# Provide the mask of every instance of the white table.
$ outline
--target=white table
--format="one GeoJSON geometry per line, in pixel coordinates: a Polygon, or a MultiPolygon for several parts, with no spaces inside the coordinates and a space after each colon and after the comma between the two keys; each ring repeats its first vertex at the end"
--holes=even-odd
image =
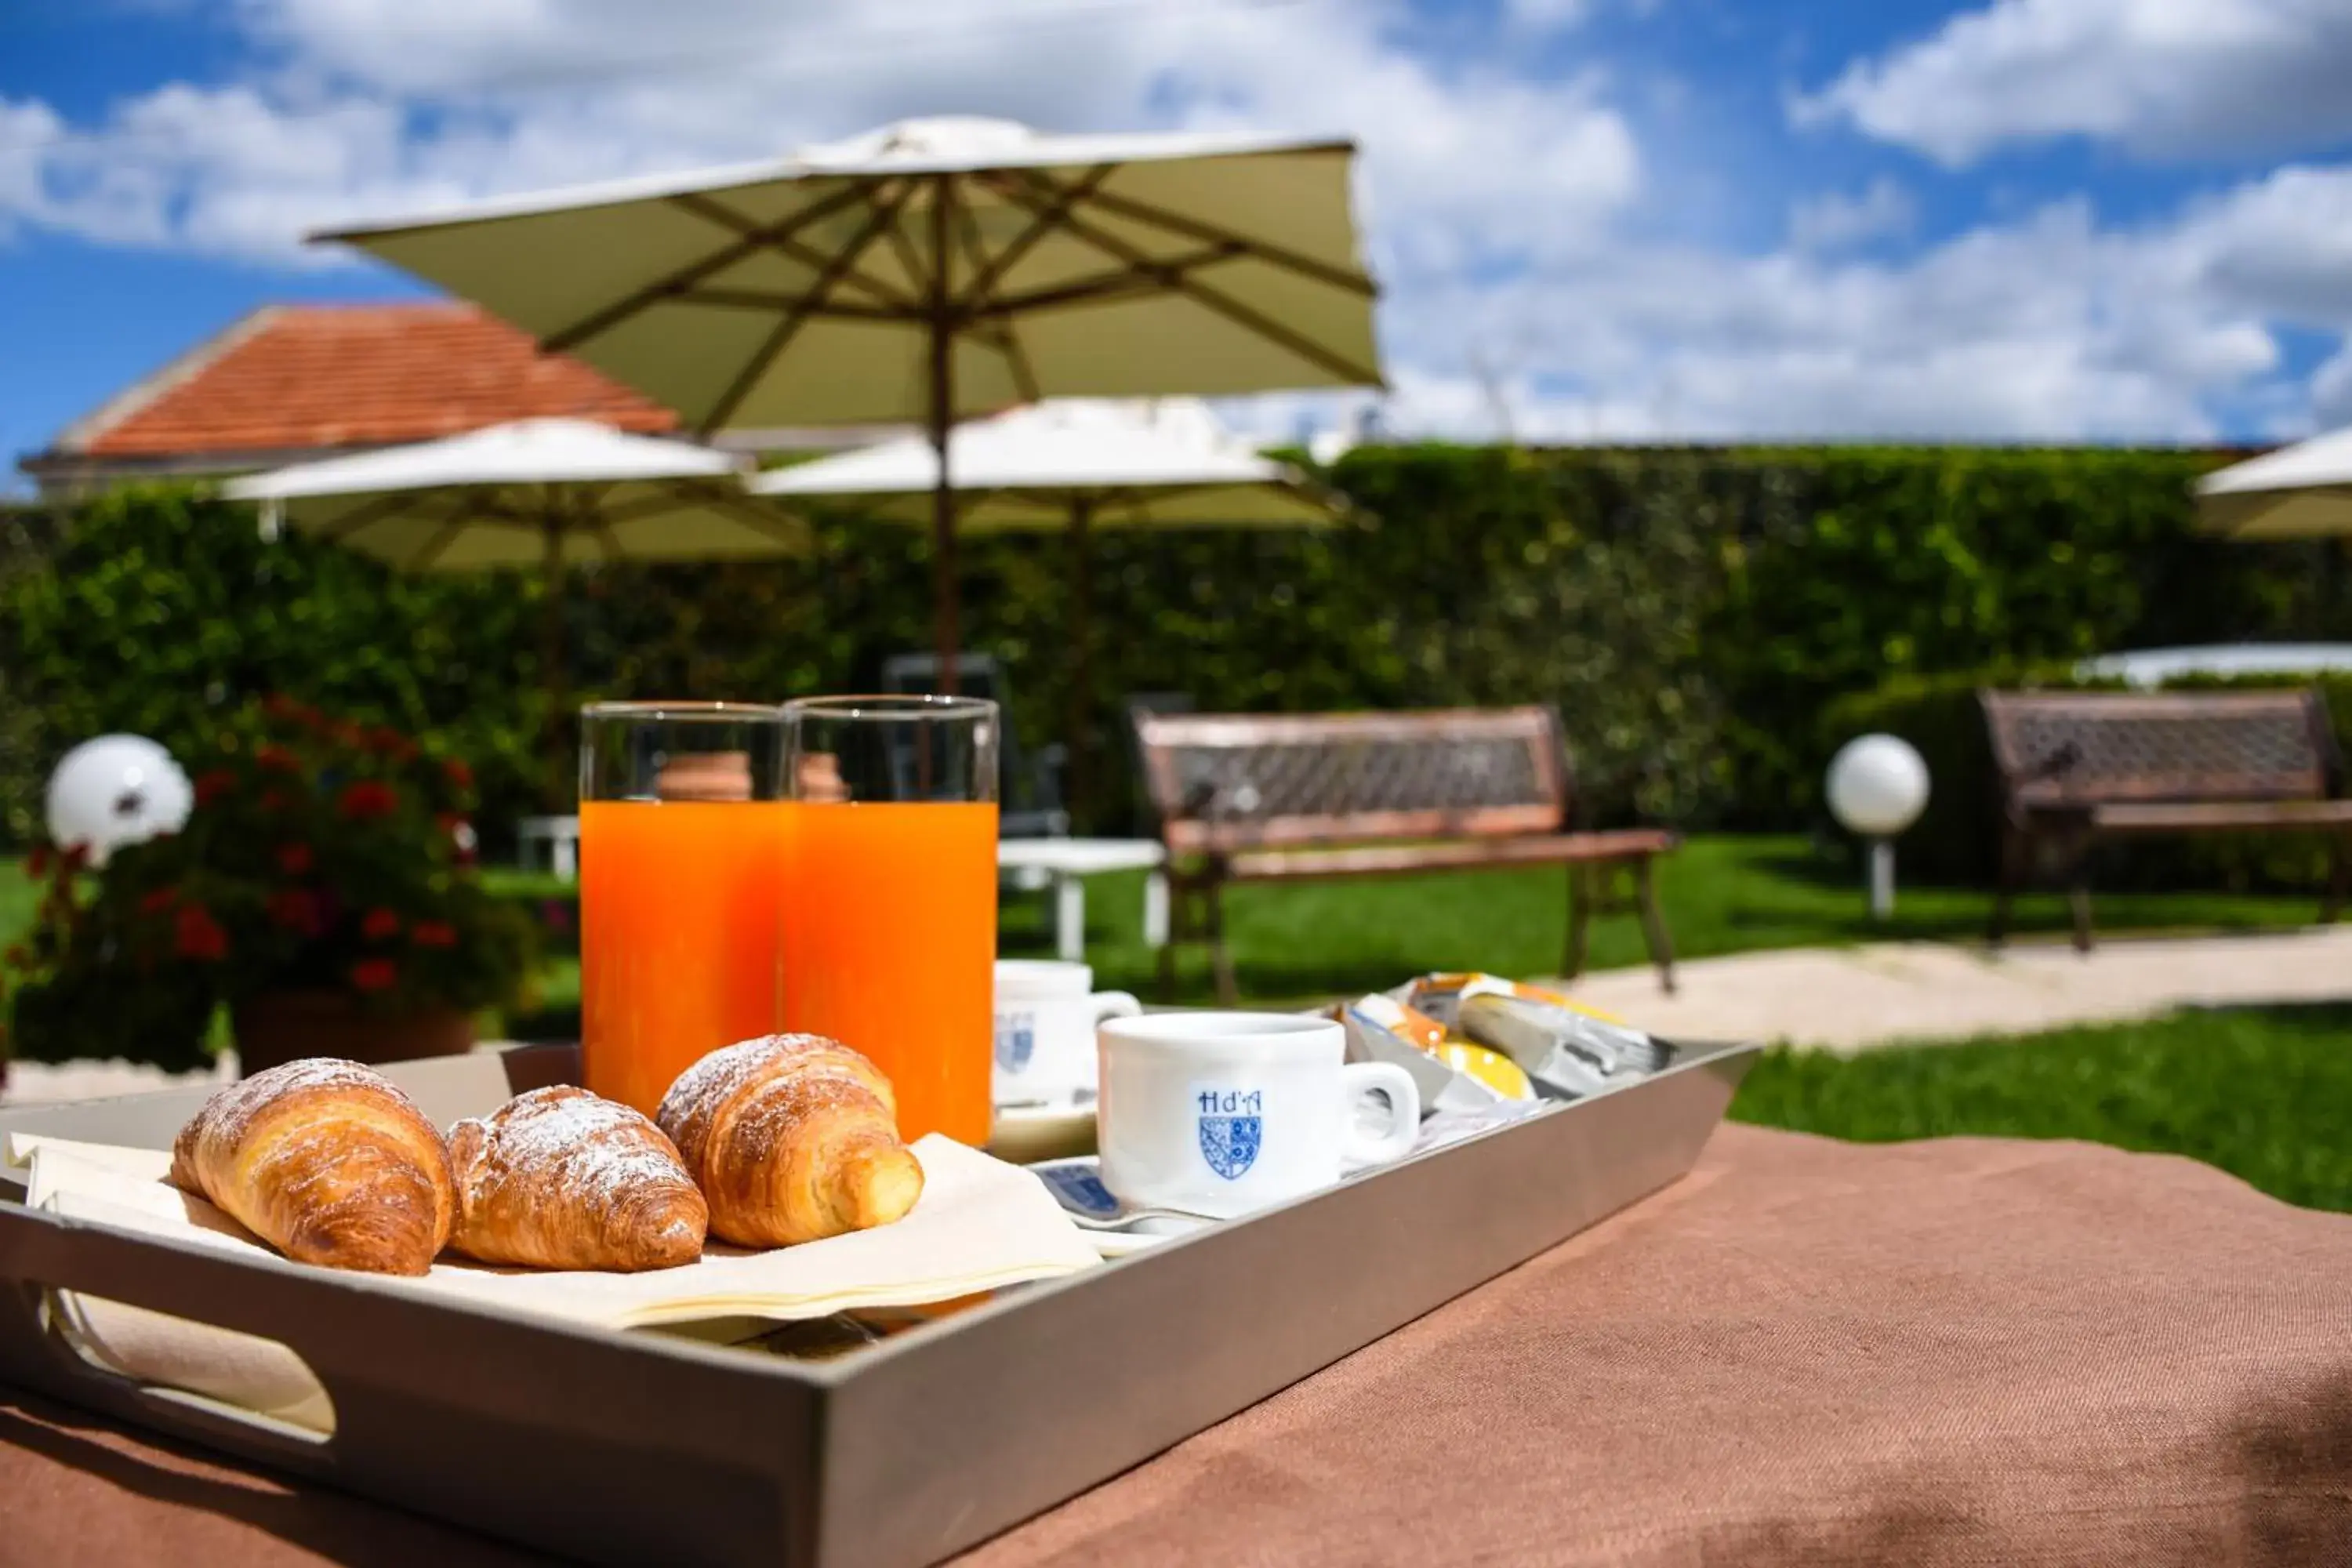
{"type": "Polygon", "coordinates": [[[1163,871],[1165,851],[1160,841],[1140,839],[1027,838],[999,841],[1000,869],[1018,874],[1032,886],[1052,885],[1055,892],[1057,955],[1066,962],[1083,962],[1085,943],[1085,878],[1108,872],[1143,869],[1150,873],[1145,884],[1143,923],[1146,943],[1157,949],[1168,941],[1169,890],[1163,871]]]}
{"type": "Polygon", "coordinates": [[[568,882],[576,879],[580,830],[578,816],[530,816],[520,820],[517,828],[519,861],[525,869],[535,868],[534,843],[546,842],[551,870],[561,879],[568,882]]]}
{"type": "MultiPolygon", "coordinates": [[[[1140,868],[1150,873],[1145,883],[1143,926],[1146,942],[1155,949],[1167,944],[1169,920],[1169,889],[1163,873],[1165,850],[1159,841],[1143,839],[1026,838],[999,841],[1000,869],[1015,874],[1026,886],[1055,889],[1056,952],[1064,961],[1083,962],[1085,940],[1085,877],[1140,868]]],[[[535,846],[545,843],[548,862],[555,875],[567,882],[576,879],[580,821],[576,816],[524,817],[517,826],[521,862],[527,868],[538,863],[535,846]]]]}

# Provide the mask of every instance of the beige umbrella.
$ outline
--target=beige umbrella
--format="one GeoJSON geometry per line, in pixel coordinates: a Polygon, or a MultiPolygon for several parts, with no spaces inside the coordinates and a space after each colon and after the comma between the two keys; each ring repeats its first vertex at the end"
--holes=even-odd
{"type": "Polygon", "coordinates": [[[810,531],[772,500],[747,493],[738,459],[701,446],[624,433],[594,421],[533,418],[446,438],[289,467],[231,481],[226,495],[262,503],[268,526],[283,521],[415,572],[537,567],[546,583],[541,658],[551,687],[550,744],[555,747],[563,711],[562,592],[565,567],[573,563],[739,559],[806,553],[810,531]]]}
{"type": "MultiPolygon", "coordinates": [[[[1336,521],[1346,503],[1289,465],[1269,459],[1226,432],[1205,405],[1191,397],[1133,402],[1055,399],[959,426],[948,447],[959,531],[1066,531],[1069,547],[1073,679],[1067,723],[1073,770],[1082,772],[1091,646],[1090,536],[1099,528],[1178,528],[1209,526],[1317,527],[1336,521]]],[[[754,491],[782,500],[856,501],[886,520],[921,524],[940,482],[940,458],[929,440],[910,437],[772,471],[751,481],[754,491]]]]}
{"type": "Polygon", "coordinates": [[[674,409],[701,434],[827,423],[919,421],[941,459],[932,499],[937,643],[948,681],[959,637],[950,427],[960,418],[1055,395],[1217,395],[1381,384],[1370,313],[1376,289],[1360,265],[1349,192],[1352,142],[1207,133],[1057,137],[995,120],[911,121],[765,163],[560,192],[329,233],[462,295],[674,409]]]}
{"type": "Polygon", "coordinates": [[[2271,540],[2352,534],[2352,427],[2324,435],[2208,474],[2196,486],[2200,529],[2244,540],[2271,540]]]}

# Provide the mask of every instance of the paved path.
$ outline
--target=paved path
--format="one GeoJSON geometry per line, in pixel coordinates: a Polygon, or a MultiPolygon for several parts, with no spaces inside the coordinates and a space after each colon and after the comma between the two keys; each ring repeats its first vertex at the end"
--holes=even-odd
{"type": "Polygon", "coordinates": [[[1664,997],[1647,968],[1593,973],[1572,988],[1575,994],[1660,1034],[1685,1038],[1784,1040],[1848,1052],[1898,1042],[2038,1032],[2071,1025],[2143,1018],[2189,1005],[2352,999],[2352,925],[2271,934],[2181,939],[2106,939],[2087,957],[2064,945],[2012,946],[1999,956],[1979,948],[1931,943],[1886,943],[1851,949],[1804,949],[1741,954],[1679,965],[1680,992],[1664,997]]]}
{"type": "MultiPolygon", "coordinates": [[[[2185,1005],[2352,999],[2352,925],[2273,934],[2159,940],[2107,939],[2087,958],[2063,945],[2021,945],[1997,956],[1977,948],[1931,943],[1891,943],[1848,949],[1782,950],[1697,961],[1679,966],[1680,992],[1664,997],[1646,966],[1592,974],[1572,988],[1577,995],[1658,1033],[1680,1038],[1783,1040],[1847,1052],[1894,1043],[2042,1031],[2081,1023],[2120,1021],[2160,1015],[2185,1005]]],[[[3,1101],[60,1100],[127,1093],[221,1076],[212,1072],[175,1080],[151,1068],[116,1061],[62,1065],[16,1063],[3,1101]]]]}

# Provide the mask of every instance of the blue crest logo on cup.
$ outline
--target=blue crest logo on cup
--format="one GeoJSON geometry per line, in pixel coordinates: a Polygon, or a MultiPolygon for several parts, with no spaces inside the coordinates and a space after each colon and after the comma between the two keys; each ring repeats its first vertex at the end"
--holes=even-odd
{"type": "Polygon", "coordinates": [[[1255,1164],[1263,1141],[1263,1095],[1261,1090],[1201,1090],[1197,1095],[1199,1148],[1210,1168],[1223,1179],[1236,1180],[1255,1164]]]}
{"type": "Polygon", "coordinates": [[[1005,1071],[1016,1073],[1025,1069],[1034,1054],[1035,1039],[1034,1015],[1027,1013],[1001,1015],[994,1034],[994,1060],[1005,1071]]]}

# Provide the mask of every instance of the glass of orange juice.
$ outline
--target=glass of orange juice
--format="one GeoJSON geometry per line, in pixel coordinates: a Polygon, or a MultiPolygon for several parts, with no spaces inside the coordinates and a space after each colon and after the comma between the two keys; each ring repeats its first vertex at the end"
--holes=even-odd
{"type": "Polygon", "coordinates": [[[971,1145],[986,1142],[991,1130],[999,726],[996,704],[967,697],[897,696],[803,699],[783,705],[785,780],[783,986],[785,1027],[832,1036],[867,1056],[893,1080],[903,1138],[938,1131],[971,1145]]]}
{"type": "Polygon", "coordinates": [[[677,1074],[712,1049],[780,1030],[784,799],[781,773],[782,713],[769,704],[597,703],[583,708],[581,797],[582,1059],[585,1087],[651,1115],[677,1074]]]}

